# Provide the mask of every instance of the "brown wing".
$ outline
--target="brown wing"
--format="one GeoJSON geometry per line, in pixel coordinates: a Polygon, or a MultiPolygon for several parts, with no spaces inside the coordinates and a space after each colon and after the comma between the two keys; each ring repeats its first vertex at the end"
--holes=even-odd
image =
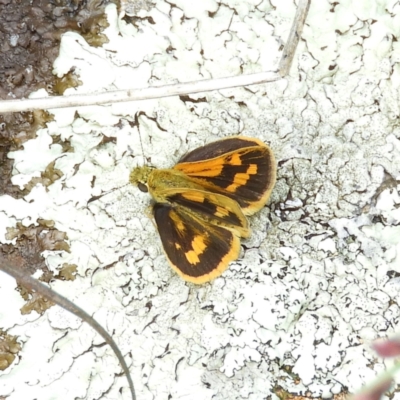
{"type": "Polygon", "coordinates": [[[222,274],[226,269],[230,261],[237,259],[240,249],[240,239],[237,233],[224,227],[211,224],[199,218],[197,214],[191,214],[186,208],[167,204],[156,204],[153,209],[154,215],[164,250],[172,268],[185,280],[194,283],[199,284],[210,281],[222,274]]]}
{"type": "Polygon", "coordinates": [[[218,157],[224,154],[247,147],[262,146],[266,145],[259,139],[242,136],[235,136],[216,141],[195,149],[180,158],[179,163],[194,162],[199,161],[203,161],[218,157]]]}
{"type": "Polygon", "coordinates": [[[182,172],[207,190],[223,194],[238,202],[245,215],[249,215],[259,210],[267,202],[276,180],[276,161],[271,149],[258,139],[243,137],[234,137],[214,142],[194,150],[183,157],[174,169],[182,172]]]}
{"type": "Polygon", "coordinates": [[[236,201],[224,195],[190,188],[174,188],[172,189],[166,189],[162,191],[162,195],[168,202],[173,204],[176,209],[184,208],[188,214],[196,214],[196,218],[203,221],[208,224],[221,226],[227,229],[235,231],[236,235],[246,238],[250,236],[251,231],[249,227],[247,218],[244,215],[242,210],[236,201]]]}

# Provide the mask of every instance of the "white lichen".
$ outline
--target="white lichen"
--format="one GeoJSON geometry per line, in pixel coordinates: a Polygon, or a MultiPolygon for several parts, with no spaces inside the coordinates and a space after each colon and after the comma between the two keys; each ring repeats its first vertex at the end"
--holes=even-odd
{"type": "MultiPolygon", "coordinates": [[[[313,2],[290,78],[275,83],[167,99],[54,111],[55,120],[11,156],[15,161],[13,182],[21,186],[40,174],[52,160],[64,176],[46,189],[38,185],[25,200],[0,197],[0,240],[5,243],[6,228],[22,220],[26,226],[40,218],[54,221],[56,228],[67,233],[71,252],[46,252],[46,261],[52,271],[67,262],[79,266],[76,281],[52,283],[52,287],[88,311],[110,332],[130,361],[138,399],[166,398],[215,399],[263,398],[274,395],[277,385],[293,394],[330,397],[347,387],[352,392],[371,380],[384,366],[367,347],[372,340],[399,330],[400,218],[400,132],[396,124],[399,116],[398,20],[400,13],[393,2],[313,2]],[[187,151],[218,138],[237,134],[253,136],[270,143],[279,163],[277,185],[266,208],[250,219],[254,237],[246,241],[241,256],[219,279],[200,287],[186,284],[167,265],[155,227],[146,214],[150,197],[127,185],[130,170],[145,158],[158,168],[170,167],[187,151]],[[74,152],[63,153],[61,146],[52,143],[53,135],[72,145],[74,152]],[[88,204],[88,199],[110,190],[114,191],[88,204]],[[137,111],[139,126],[134,124],[137,111]]],[[[292,2],[227,1],[221,4],[211,0],[197,3],[159,1],[152,7],[142,8],[140,18],[134,26],[118,19],[115,5],[107,8],[110,25],[105,32],[110,41],[101,48],[92,48],[77,33],[64,34],[54,72],[60,77],[74,67],[83,85],[66,91],[76,93],[163,84],[272,69],[279,57],[279,47],[290,27],[295,10],[292,2]]],[[[64,400],[79,397],[117,399],[126,383],[119,377],[120,367],[102,340],[87,325],[63,318],[64,313],[52,309],[39,319],[37,315],[21,316],[18,311],[23,303],[11,279],[0,276],[0,313],[1,327],[22,338],[23,354],[10,371],[0,372],[0,394],[10,400],[35,397],[46,400],[63,393],[64,400]]]]}

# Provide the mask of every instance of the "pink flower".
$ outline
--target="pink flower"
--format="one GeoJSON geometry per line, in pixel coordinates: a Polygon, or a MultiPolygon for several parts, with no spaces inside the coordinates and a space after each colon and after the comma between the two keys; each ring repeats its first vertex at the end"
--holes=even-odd
{"type": "Polygon", "coordinates": [[[369,388],[365,389],[352,397],[352,400],[379,400],[384,393],[388,390],[390,389],[392,383],[392,379],[388,379],[377,383],[374,387],[369,388]]]}
{"type": "Polygon", "coordinates": [[[375,341],[372,345],[372,348],[377,352],[379,356],[384,357],[390,357],[399,356],[400,354],[400,338],[398,337],[392,337],[392,338],[383,340],[379,340],[375,341]]]}

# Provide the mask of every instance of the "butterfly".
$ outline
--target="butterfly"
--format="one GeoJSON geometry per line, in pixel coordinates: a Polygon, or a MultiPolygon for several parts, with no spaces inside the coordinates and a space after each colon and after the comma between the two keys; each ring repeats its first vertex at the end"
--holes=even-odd
{"type": "Polygon", "coordinates": [[[276,180],[276,162],[272,150],[259,139],[241,136],[235,136],[216,141],[196,149],[184,155],[172,169],[158,169],[148,166],[135,167],[130,173],[130,182],[142,191],[150,193],[154,201],[152,212],[161,240],[166,255],[172,268],[185,280],[197,284],[201,284],[212,280],[222,274],[231,262],[239,257],[241,238],[249,238],[251,231],[246,216],[254,214],[264,206],[270,196],[276,180]]]}

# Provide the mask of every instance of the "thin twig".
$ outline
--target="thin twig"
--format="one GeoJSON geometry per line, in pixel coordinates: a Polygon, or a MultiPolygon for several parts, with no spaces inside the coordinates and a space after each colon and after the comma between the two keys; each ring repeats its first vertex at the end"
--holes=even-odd
{"type": "Polygon", "coordinates": [[[283,76],[287,76],[290,71],[290,67],[292,66],[293,58],[300,40],[304,25],[310,6],[310,0],[299,0],[299,5],[297,6],[296,15],[294,19],[293,24],[291,29],[284,49],[282,55],[281,60],[279,63],[279,73],[283,76]]]}
{"type": "Polygon", "coordinates": [[[46,286],[32,277],[20,268],[11,266],[0,256],[0,270],[1,270],[10,275],[26,288],[34,291],[45,297],[73,314],[81,318],[85,322],[86,322],[96,330],[112,348],[120,363],[128,381],[131,394],[132,400],[136,400],[135,392],[133,382],[127,365],[123,356],[116,343],[103,327],[92,317],[79,307],[66,298],[46,286]]]}
{"type": "Polygon", "coordinates": [[[147,88],[123,90],[100,93],[96,93],[68,96],[62,96],[32,99],[24,99],[0,101],[0,113],[23,111],[42,109],[53,109],[67,107],[71,107],[117,103],[127,101],[134,101],[159,98],[196,93],[229,88],[245,86],[275,81],[282,78],[277,72],[262,72],[262,73],[215,79],[151,87],[147,88]]]}
{"type": "Polygon", "coordinates": [[[309,8],[310,4],[310,0],[299,0],[299,2],[293,24],[288,38],[285,46],[283,52],[279,65],[279,72],[283,78],[289,74],[293,59],[295,53],[300,39],[309,8]]]}

